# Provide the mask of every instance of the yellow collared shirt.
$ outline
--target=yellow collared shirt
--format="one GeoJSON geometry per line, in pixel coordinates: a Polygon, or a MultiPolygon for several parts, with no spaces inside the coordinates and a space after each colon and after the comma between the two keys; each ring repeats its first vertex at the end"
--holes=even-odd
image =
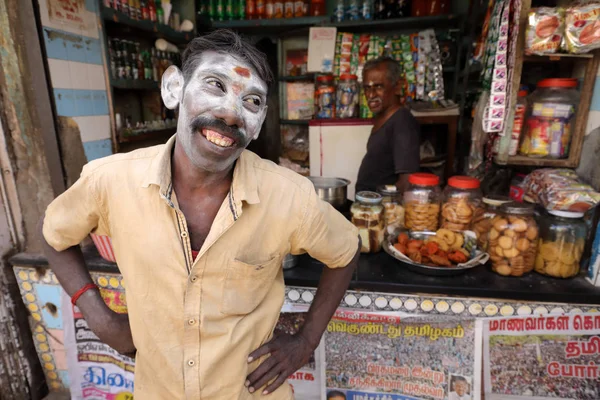
{"type": "MultiPolygon", "coordinates": [[[[282,262],[285,255],[307,253],[331,268],[343,267],[350,262],[358,248],[358,231],[343,216],[318,198],[310,181],[293,172],[261,159],[249,151],[243,152],[236,164],[230,191],[221,206],[198,256],[193,260],[185,217],[177,206],[171,182],[171,155],[175,140],[174,136],[166,144],[96,160],[86,165],[78,181],[50,204],[46,211],[43,230],[46,241],[58,251],[77,245],[90,233],[110,236],[118,266],[125,280],[129,319],[136,349],[135,398],[146,400],[250,399],[261,397],[260,390],[252,396],[244,386],[245,378],[262,360],[247,364],[248,355],[271,338],[284,298],[282,262]]],[[[274,400],[293,398],[287,383],[268,397],[274,400]]]]}

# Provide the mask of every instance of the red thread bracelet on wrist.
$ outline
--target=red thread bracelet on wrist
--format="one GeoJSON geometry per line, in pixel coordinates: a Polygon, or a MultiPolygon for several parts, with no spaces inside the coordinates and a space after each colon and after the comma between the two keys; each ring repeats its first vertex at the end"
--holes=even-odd
{"type": "Polygon", "coordinates": [[[86,292],[89,290],[94,289],[98,289],[97,285],[93,283],[88,283],[78,290],[71,298],[71,304],[76,305],[77,300],[86,292]]]}

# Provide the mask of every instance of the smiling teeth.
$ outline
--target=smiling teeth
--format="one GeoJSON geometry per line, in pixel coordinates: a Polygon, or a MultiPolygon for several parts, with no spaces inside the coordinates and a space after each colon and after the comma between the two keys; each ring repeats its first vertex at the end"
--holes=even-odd
{"type": "Polygon", "coordinates": [[[233,140],[214,131],[210,130],[205,130],[205,136],[207,140],[216,145],[222,147],[228,147],[232,146],[234,142],[233,140]]]}

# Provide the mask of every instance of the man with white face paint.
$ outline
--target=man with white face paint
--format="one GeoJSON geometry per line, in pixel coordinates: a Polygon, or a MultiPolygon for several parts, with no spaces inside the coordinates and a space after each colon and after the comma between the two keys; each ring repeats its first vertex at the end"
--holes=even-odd
{"type": "Polygon", "coordinates": [[[41,228],[49,261],[60,282],[98,337],[121,353],[136,353],[135,397],[139,399],[248,399],[266,396],[277,400],[294,398],[285,379],[307,362],[346,290],[357,262],[360,246],[357,230],[344,217],[318,198],[310,181],[244,150],[251,140],[257,137],[266,114],[267,85],[271,77],[263,55],[232,32],[221,30],[193,40],[183,54],[182,71],[172,65],[162,76],[161,94],[168,109],[180,108],[177,133],[167,144],[96,160],[86,165],[79,180],[48,207],[41,228]],[[287,253],[299,254],[306,252],[325,264],[320,284],[299,334],[271,337],[285,294],[281,262],[287,253]],[[104,303],[90,277],[78,245],[89,233],[110,236],[120,271],[126,283],[128,315],[116,315],[104,303]]]}

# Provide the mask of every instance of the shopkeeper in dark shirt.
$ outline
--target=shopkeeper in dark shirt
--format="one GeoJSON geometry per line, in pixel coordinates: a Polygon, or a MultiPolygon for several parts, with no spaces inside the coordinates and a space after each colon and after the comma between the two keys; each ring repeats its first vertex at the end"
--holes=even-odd
{"type": "Polygon", "coordinates": [[[375,191],[377,187],[384,185],[396,185],[401,192],[406,188],[409,174],[419,171],[420,155],[420,131],[418,123],[409,110],[401,105],[400,100],[402,89],[401,69],[398,63],[389,57],[380,57],[366,63],[363,70],[363,86],[368,106],[374,114],[374,124],[367,145],[367,152],[361,163],[356,184],[356,191],[368,190],[375,191]]]}

